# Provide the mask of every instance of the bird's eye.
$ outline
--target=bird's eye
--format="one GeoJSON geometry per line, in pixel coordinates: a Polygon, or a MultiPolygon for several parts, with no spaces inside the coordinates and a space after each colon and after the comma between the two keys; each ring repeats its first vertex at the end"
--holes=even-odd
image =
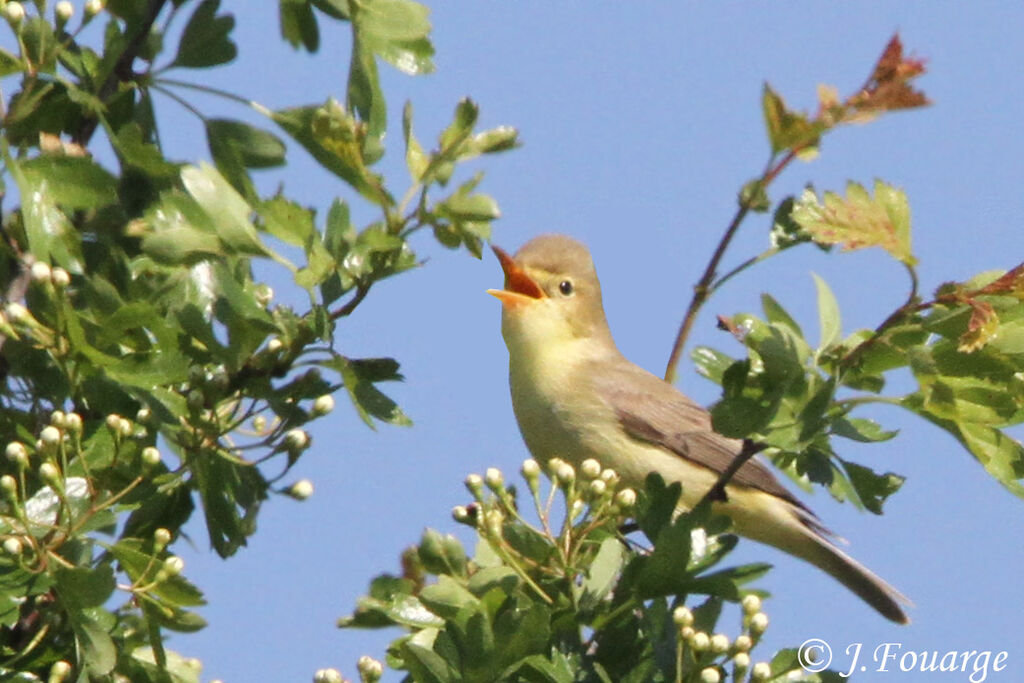
{"type": "Polygon", "coordinates": [[[559,283],[559,290],[563,296],[568,296],[572,295],[574,288],[572,281],[568,280],[564,280],[559,283]]]}

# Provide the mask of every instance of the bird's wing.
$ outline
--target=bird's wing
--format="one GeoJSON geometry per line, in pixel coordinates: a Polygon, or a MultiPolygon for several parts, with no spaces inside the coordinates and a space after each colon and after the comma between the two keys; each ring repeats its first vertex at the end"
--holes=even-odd
{"type": "MultiPolygon", "coordinates": [[[[709,413],[666,382],[632,363],[621,361],[607,364],[598,371],[585,373],[595,382],[593,388],[614,412],[625,430],[632,438],[659,446],[689,461],[721,474],[741,450],[742,441],[721,436],[713,430],[709,413]]],[[[768,468],[758,460],[750,459],[736,472],[730,482],[758,489],[787,501],[809,513],[808,509],[786,489],[779,482],[768,468]]]]}

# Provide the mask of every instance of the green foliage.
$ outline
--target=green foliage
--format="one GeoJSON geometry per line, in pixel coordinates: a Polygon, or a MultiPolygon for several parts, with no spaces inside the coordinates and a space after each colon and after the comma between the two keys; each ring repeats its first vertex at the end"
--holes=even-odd
{"type": "Polygon", "coordinates": [[[522,469],[537,518],[530,522],[499,471],[491,469],[484,478],[471,474],[466,483],[475,500],[469,507],[456,507],[454,518],[476,530],[479,542],[472,558],[454,536],[427,529],[419,544],[403,553],[403,576],[377,576],[353,614],[338,621],[341,627],[379,628],[396,625],[406,631],[388,647],[387,663],[417,682],[520,680],[553,683],[580,681],[699,681],[708,669],[733,680],[782,680],[801,667],[794,656],[753,665],[750,657],[768,622],[759,597],[744,586],[769,569],[761,564],[721,568],[737,537],[718,534],[728,525],[723,518],[711,518],[708,505],[682,516],[674,516],[681,490],[653,473],[641,495],[618,486],[618,474],[590,460],[578,472],[556,459],[547,464],[551,489],[543,491],[540,465],[528,459],[522,469]],[[743,601],[737,638],[718,632],[724,603],[743,601]],[[650,547],[626,538],[618,531],[626,518],[635,518],[650,547]]]}
{"type": "Polygon", "coordinates": [[[245,545],[265,501],[275,492],[300,497],[295,488],[276,486],[311,445],[304,425],[332,409],[331,394],[341,388],[365,423],[411,424],[382,386],[402,379],[395,359],[344,357],[334,344],[341,324],[367,298],[375,283],[418,266],[412,239],[429,227],[448,248],[464,245],[477,257],[499,211],[493,199],[477,191],[481,174],[436,198],[464,160],[516,146],[515,130],[476,131],[477,106],[464,99],[436,149],[424,151],[412,136],[412,104],[405,108],[406,157],[419,165],[408,187],[394,184],[374,169],[384,154],[386,108],[377,73],[378,57],[411,75],[432,70],[427,9],[410,0],[281,0],[281,34],[290,44],[316,51],[322,30],[349,29],[354,47],[348,77],[340,96],[274,112],[243,97],[170,76],[232,63],[238,53],[233,18],[217,0],[111,1],[105,9],[85,11],[80,21],[105,23],[98,44],[79,43],[79,34],[34,14],[15,25],[20,54],[3,52],[3,72],[22,74],[5,109],[0,147],[4,180],[23,201],[4,210],[1,276],[6,306],[0,314],[0,447],[4,447],[0,524],[0,676],[100,678],[116,675],[135,681],[198,681],[196,666],[162,645],[165,631],[191,632],[203,628],[201,591],[182,576],[182,562],[171,552],[183,524],[200,511],[213,549],[226,558],[245,545]],[[324,217],[284,195],[262,196],[251,174],[285,164],[295,148],[303,148],[345,185],[324,217]],[[166,93],[201,119],[214,165],[179,164],[161,142],[152,92],[166,93]],[[247,104],[285,135],[232,118],[206,117],[186,96],[197,89],[247,104]],[[288,272],[309,303],[299,308],[279,303],[255,274],[258,263],[288,272]],[[117,168],[105,168],[88,151],[102,130],[116,154],[117,168]],[[362,226],[352,224],[348,203],[361,201],[376,209],[379,216],[362,226]],[[160,32],[180,13],[185,20],[175,46],[160,32]]]}

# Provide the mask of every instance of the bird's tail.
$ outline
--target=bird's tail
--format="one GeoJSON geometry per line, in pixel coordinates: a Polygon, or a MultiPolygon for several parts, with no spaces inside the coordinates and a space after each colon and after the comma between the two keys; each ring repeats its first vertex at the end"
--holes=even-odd
{"type": "Polygon", "coordinates": [[[813,543],[801,542],[782,549],[810,563],[828,573],[888,619],[901,624],[906,624],[910,621],[902,606],[912,606],[910,600],[891,585],[835,545],[825,534],[826,532],[815,519],[807,520],[801,519],[806,535],[813,543]]]}
{"type": "Polygon", "coordinates": [[[906,624],[909,620],[902,606],[910,606],[911,602],[895,588],[837,547],[831,539],[832,535],[810,511],[797,504],[763,492],[737,489],[729,493],[729,502],[723,504],[723,511],[731,516],[737,532],[754,540],[768,544],[806,561],[828,573],[884,616],[897,623],[906,624]]]}

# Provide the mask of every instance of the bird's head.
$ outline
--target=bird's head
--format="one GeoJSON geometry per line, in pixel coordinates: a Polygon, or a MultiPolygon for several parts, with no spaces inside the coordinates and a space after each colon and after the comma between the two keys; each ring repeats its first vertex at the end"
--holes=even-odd
{"type": "Polygon", "coordinates": [[[590,253],[582,243],[563,235],[543,235],[529,241],[512,256],[498,247],[492,247],[505,274],[504,289],[487,291],[503,302],[503,334],[511,349],[513,345],[546,345],[588,338],[611,342],[602,302],[600,286],[590,253]]]}

